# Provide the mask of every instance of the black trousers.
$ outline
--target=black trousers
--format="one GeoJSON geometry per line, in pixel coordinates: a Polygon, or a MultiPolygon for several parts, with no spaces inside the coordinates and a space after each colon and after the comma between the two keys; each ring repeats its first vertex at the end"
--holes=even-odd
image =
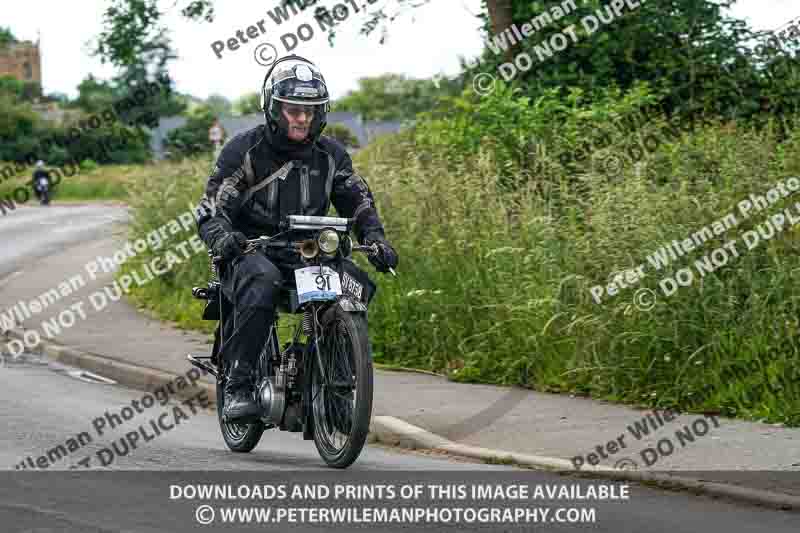
{"type": "MultiPolygon", "coordinates": [[[[220,277],[222,292],[229,305],[224,306],[224,327],[219,332],[222,341],[218,359],[225,369],[233,366],[234,372],[229,377],[235,374],[242,378],[254,368],[268,337],[269,327],[273,322],[280,288],[284,279],[290,279],[295,269],[304,266],[295,253],[281,253],[268,257],[260,252],[239,256],[223,269],[220,277]]],[[[358,290],[358,298],[367,305],[378,289],[366,273],[349,259],[343,262],[344,273],[363,288],[358,290]]]]}
{"type": "Polygon", "coordinates": [[[232,310],[224,317],[223,340],[219,361],[225,362],[225,367],[243,379],[255,366],[258,358],[267,340],[269,329],[275,314],[277,298],[284,277],[291,271],[292,265],[271,260],[261,253],[257,252],[238,257],[223,269],[220,280],[223,294],[231,304],[232,310]]]}

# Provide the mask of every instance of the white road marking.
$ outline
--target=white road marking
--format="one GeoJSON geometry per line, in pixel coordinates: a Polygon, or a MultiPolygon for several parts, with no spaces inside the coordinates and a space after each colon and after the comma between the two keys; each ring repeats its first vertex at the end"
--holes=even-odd
{"type": "Polygon", "coordinates": [[[0,288],[1,288],[8,284],[12,279],[24,273],[24,270],[18,270],[20,271],[16,271],[11,274],[0,280],[0,288]]]}
{"type": "Polygon", "coordinates": [[[66,372],[69,376],[82,381],[94,384],[104,384],[115,385],[118,383],[115,381],[110,379],[88,371],[82,370],[73,370],[66,372]]]}

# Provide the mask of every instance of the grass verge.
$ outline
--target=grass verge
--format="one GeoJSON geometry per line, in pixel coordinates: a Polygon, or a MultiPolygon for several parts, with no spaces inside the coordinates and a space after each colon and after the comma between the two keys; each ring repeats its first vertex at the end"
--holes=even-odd
{"type": "MultiPolygon", "coordinates": [[[[63,176],[53,189],[53,203],[80,201],[105,200],[128,200],[137,182],[141,181],[143,175],[148,175],[152,173],[154,167],[149,165],[118,165],[98,166],[89,164],[77,169],[71,166],[64,166],[58,173],[55,168],[47,168],[51,173],[51,178],[57,182],[59,173],[63,176]]],[[[4,199],[9,198],[25,199],[25,195],[21,193],[14,194],[15,190],[22,188],[28,190],[29,201],[36,201],[32,190],[31,183],[33,169],[30,168],[0,184],[0,198],[4,199]]]]}

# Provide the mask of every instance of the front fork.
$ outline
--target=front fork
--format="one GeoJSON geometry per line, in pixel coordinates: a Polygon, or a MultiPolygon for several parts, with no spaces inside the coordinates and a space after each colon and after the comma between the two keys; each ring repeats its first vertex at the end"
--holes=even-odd
{"type": "MultiPolygon", "coordinates": [[[[303,405],[304,428],[303,435],[304,440],[313,440],[313,427],[312,384],[314,364],[318,365],[323,373],[323,378],[326,383],[329,379],[324,374],[324,368],[321,351],[319,345],[324,339],[317,334],[322,330],[321,324],[317,324],[314,318],[314,325],[312,329],[304,358],[303,405]]],[[[311,303],[312,317],[324,317],[328,312],[335,312],[334,306],[340,307],[343,311],[351,313],[364,313],[368,310],[364,304],[349,297],[345,296],[330,304],[311,303]]]]}
{"type": "Polygon", "coordinates": [[[313,440],[314,431],[313,422],[313,407],[312,403],[313,397],[312,383],[313,377],[314,363],[321,364],[319,346],[321,325],[317,323],[317,318],[322,311],[322,305],[313,301],[306,310],[304,318],[304,328],[309,340],[305,352],[303,360],[302,407],[303,419],[303,440],[313,440]]]}

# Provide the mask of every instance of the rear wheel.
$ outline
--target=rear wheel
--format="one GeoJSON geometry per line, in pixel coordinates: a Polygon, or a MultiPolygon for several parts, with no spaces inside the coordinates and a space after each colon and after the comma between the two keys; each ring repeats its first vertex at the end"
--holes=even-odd
{"type": "Polygon", "coordinates": [[[319,356],[313,354],[311,391],[314,441],[320,455],[329,466],[336,468],[346,468],[354,462],[362,451],[368,434],[372,410],[373,392],[373,368],[366,316],[359,313],[349,313],[342,310],[338,304],[324,314],[321,326],[323,334],[320,344],[319,356]]]}
{"type": "Polygon", "coordinates": [[[245,423],[241,424],[225,422],[223,418],[224,404],[224,383],[223,379],[217,379],[217,403],[218,417],[223,438],[226,444],[231,451],[245,453],[252,451],[259,442],[265,428],[264,422],[245,423]]]}

